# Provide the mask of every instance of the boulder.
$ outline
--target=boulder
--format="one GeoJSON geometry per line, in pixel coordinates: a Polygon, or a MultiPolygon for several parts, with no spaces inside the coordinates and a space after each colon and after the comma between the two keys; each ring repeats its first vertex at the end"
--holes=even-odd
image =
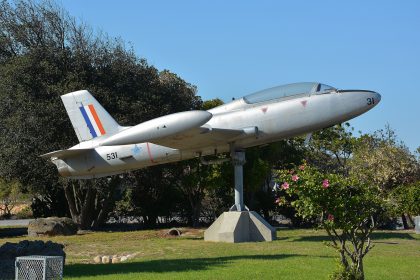
{"type": "Polygon", "coordinates": [[[105,264],[109,264],[111,262],[111,258],[108,256],[102,256],[102,263],[105,264]]]}
{"type": "Polygon", "coordinates": [[[99,256],[94,257],[94,259],[93,259],[96,264],[98,264],[102,262],[102,257],[98,255],[99,256]]]}
{"type": "Polygon", "coordinates": [[[37,255],[46,256],[63,256],[63,259],[65,259],[64,245],[56,243],[49,241],[46,242],[42,241],[31,241],[25,240],[18,243],[13,243],[7,242],[0,247],[0,279],[14,279],[15,275],[15,258],[21,256],[37,255]]]}
{"type": "Polygon", "coordinates": [[[28,236],[46,236],[67,235],[73,235],[77,233],[77,226],[72,219],[65,217],[50,217],[48,218],[39,218],[34,220],[29,223],[28,228],[28,236]]]}

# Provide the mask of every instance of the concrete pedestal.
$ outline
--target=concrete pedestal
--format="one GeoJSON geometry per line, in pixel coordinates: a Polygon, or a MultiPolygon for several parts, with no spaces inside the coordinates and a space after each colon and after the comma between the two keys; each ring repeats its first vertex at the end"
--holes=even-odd
{"type": "Polygon", "coordinates": [[[272,241],[276,239],[276,230],[269,224],[257,213],[253,211],[234,211],[230,212],[225,212],[204,232],[204,241],[224,242],[233,243],[244,242],[267,241],[272,241]]]}
{"type": "Polygon", "coordinates": [[[416,216],[414,217],[415,225],[415,232],[416,234],[420,234],[420,216],[416,216]]]}

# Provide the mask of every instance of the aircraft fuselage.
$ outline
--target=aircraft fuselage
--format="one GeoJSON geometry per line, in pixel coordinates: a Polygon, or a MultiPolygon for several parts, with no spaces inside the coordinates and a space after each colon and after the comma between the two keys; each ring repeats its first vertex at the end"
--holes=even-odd
{"type": "Polygon", "coordinates": [[[247,102],[246,98],[242,98],[209,110],[212,115],[211,119],[202,126],[217,129],[243,130],[245,132],[240,135],[215,144],[200,146],[200,143],[191,143],[191,148],[178,149],[155,144],[149,142],[123,145],[106,146],[93,142],[83,142],[70,149],[88,148],[95,144],[94,149],[82,154],[64,160],[59,158],[53,160],[62,176],[76,178],[93,178],[122,173],[132,170],[160,164],[179,161],[193,158],[199,155],[203,156],[229,152],[233,144],[236,150],[273,142],[316,131],[351,119],[369,110],[379,102],[381,97],[378,93],[372,91],[356,90],[335,90],[328,93],[310,93],[258,102],[247,102]]]}

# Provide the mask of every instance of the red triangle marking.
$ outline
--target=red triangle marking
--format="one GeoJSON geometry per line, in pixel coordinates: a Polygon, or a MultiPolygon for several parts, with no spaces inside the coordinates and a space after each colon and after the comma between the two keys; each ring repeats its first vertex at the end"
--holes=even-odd
{"type": "Polygon", "coordinates": [[[266,107],[265,107],[261,109],[264,114],[266,113],[268,108],[266,107]]]}
{"type": "Polygon", "coordinates": [[[308,100],[303,100],[305,101],[301,101],[301,104],[305,107],[306,107],[307,101],[308,100]]]}

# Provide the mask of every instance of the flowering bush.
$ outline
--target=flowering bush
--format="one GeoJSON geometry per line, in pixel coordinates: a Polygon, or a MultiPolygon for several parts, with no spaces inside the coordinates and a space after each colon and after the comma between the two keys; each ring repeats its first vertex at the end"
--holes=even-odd
{"type": "Polygon", "coordinates": [[[374,227],[374,218],[383,208],[383,201],[379,196],[379,190],[375,187],[368,186],[361,183],[355,177],[346,177],[336,174],[324,174],[304,164],[292,170],[277,170],[277,182],[281,187],[276,190],[277,198],[275,203],[281,206],[290,203],[296,210],[298,215],[306,219],[316,220],[320,228],[325,229],[332,240],[328,245],[336,249],[340,254],[340,259],[343,270],[340,276],[336,273],[334,277],[341,277],[345,275],[353,279],[364,279],[363,266],[363,258],[372,247],[370,235],[374,227]]]}

